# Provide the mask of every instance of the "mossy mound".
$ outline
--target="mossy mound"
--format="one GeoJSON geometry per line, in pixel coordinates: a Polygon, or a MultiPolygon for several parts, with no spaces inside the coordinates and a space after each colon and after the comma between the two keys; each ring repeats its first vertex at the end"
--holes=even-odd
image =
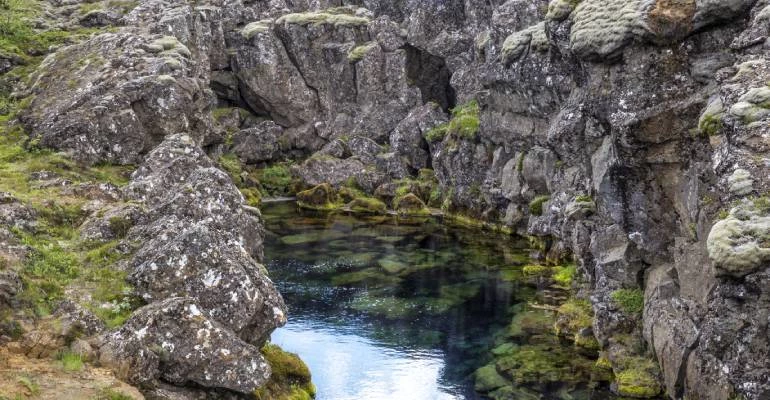
{"type": "Polygon", "coordinates": [[[770,259],[770,211],[768,196],[763,196],[749,200],[747,199],[731,209],[724,219],[719,221],[712,227],[707,240],[707,246],[709,257],[713,262],[719,275],[729,275],[737,277],[741,277],[765,267],[770,259]]]}
{"type": "Polygon", "coordinates": [[[322,183],[310,189],[297,193],[297,204],[302,208],[317,210],[330,210],[338,208],[338,206],[335,201],[335,197],[334,190],[330,184],[326,183],[322,183]]]}
{"type": "Polygon", "coordinates": [[[637,398],[652,398],[658,396],[661,392],[661,386],[656,376],[643,369],[634,369],[626,369],[616,375],[617,393],[622,396],[637,398]]]}
{"type": "Polygon", "coordinates": [[[475,373],[475,382],[474,389],[479,392],[489,392],[502,387],[509,385],[509,381],[499,374],[494,364],[490,364],[480,368],[475,373]]]}
{"type": "Polygon", "coordinates": [[[479,121],[479,106],[477,100],[472,100],[467,103],[459,105],[452,110],[452,117],[449,122],[437,126],[424,133],[424,138],[430,143],[441,141],[448,135],[454,138],[467,140],[471,141],[477,139],[480,124],[479,121]]]}
{"type": "Polygon", "coordinates": [[[430,211],[422,200],[413,193],[408,193],[395,199],[393,203],[394,208],[399,215],[416,216],[425,216],[430,215],[430,211]]]}
{"type": "Polygon", "coordinates": [[[386,207],[385,203],[378,199],[369,197],[360,197],[352,200],[347,206],[351,211],[359,213],[377,213],[377,214],[386,212],[387,207],[386,207]]]}
{"type": "Polygon", "coordinates": [[[579,334],[579,332],[592,326],[593,315],[590,303],[586,300],[570,299],[559,307],[557,320],[554,326],[555,331],[557,335],[568,337],[579,334]]]}
{"type": "Polygon", "coordinates": [[[280,347],[272,344],[268,344],[261,350],[272,370],[272,374],[269,381],[261,388],[255,391],[254,395],[257,400],[309,400],[315,397],[316,390],[311,381],[311,374],[309,368],[297,355],[283,351],[280,347]]]}

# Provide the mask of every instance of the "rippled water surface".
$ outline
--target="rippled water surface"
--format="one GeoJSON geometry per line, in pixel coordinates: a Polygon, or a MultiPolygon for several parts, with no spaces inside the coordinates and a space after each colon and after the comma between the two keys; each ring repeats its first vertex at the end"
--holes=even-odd
{"type": "MultiPolygon", "coordinates": [[[[265,257],[267,266],[289,306],[289,324],[272,334],[272,341],[288,351],[297,353],[310,367],[320,400],[378,399],[482,399],[474,390],[474,371],[492,360],[492,350],[512,340],[506,336],[511,330],[513,316],[524,309],[527,303],[557,301],[563,293],[541,290],[522,280],[521,266],[529,261],[526,244],[506,236],[469,230],[449,228],[433,220],[410,224],[397,224],[392,218],[299,212],[293,203],[271,203],[262,207],[267,231],[265,257]]],[[[608,394],[572,384],[568,391],[552,382],[529,389],[525,394],[538,396],[513,398],[605,399],[608,394]]],[[[553,339],[547,339],[550,346],[561,346],[553,339]]]]}

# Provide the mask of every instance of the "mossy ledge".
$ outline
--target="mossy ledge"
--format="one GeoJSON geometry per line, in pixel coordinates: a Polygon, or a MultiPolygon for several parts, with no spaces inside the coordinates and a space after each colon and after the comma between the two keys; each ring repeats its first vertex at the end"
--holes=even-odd
{"type": "Polygon", "coordinates": [[[316,389],[311,380],[311,374],[309,369],[305,363],[295,354],[284,351],[279,346],[272,344],[267,344],[262,348],[262,352],[266,359],[272,370],[272,375],[268,382],[262,387],[254,392],[254,395],[257,400],[309,400],[315,397],[316,389]]]}

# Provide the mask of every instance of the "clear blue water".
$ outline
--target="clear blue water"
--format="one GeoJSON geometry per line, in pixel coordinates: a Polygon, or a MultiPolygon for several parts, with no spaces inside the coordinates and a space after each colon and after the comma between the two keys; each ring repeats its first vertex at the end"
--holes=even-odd
{"type": "MultiPolygon", "coordinates": [[[[387,217],[355,217],[342,214],[325,214],[297,210],[293,203],[274,203],[263,206],[266,229],[265,257],[268,270],[284,296],[289,310],[289,323],[273,333],[271,340],[286,350],[298,354],[310,367],[319,400],[480,399],[484,397],[474,391],[474,371],[494,359],[489,350],[511,339],[505,336],[514,314],[529,302],[548,303],[555,295],[522,281],[521,265],[529,261],[526,244],[507,236],[470,230],[449,228],[432,219],[419,224],[400,224],[387,217]]],[[[552,382],[532,388],[528,393],[544,399],[608,399],[608,392],[601,390],[586,391],[584,386],[572,384],[567,390],[552,382]]]]}

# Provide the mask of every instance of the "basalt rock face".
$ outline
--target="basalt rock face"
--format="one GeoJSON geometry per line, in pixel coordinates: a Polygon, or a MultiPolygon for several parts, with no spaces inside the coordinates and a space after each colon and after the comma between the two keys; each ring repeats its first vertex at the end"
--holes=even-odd
{"type": "MultiPolygon", "coordinates": [[[[241,210],[239,193],[204,153],[232,152],[246,163],[262,164],[285,158],[297,159],[293,174],[307,186],[355,184],[370,194],[393,192],[393,179],[417,178],[420,168],[434,169],[445,210],[505,225],[518,233],[547,238],[542,257],[555,258],[572,253],[582,275],[581,293],[590,299],[596,316],[593,330],[617,375],[625,371],[634,357],[654,358],[661,369],[658,378],[671,398],[714,399],[770,397],[768,200],[770,91],[769,2],[762,0],[519,0],[484,2],[475,0],[421,1],[211,1],[192,4],[161,0],[144,2],[120,20],[121,29],[54,52],[40,68],[28,91],[37,96],[21,120],[46,145],[68,151],[84,160],[143,164],[126,194],[147,207],[130,234],[146,243],[131,262],[131,279],[151,304],[170,301],[180,316],[194,303],[202,318],[179,319],[228,331],[220,337],[245,355],[282,321],[283,305],[258,264],[262,240],[257,217],[241,210]],[[643,314],[625,312],[614,298],[620,289],[644,292],[643,314]],[[211,118],[215,106],[239,109],[229,117],[211,118]]],[[[137,314],[123,330],[111,333],[131,344],[119,347],[105,335],[105,351],[137,357],[136,350],[163,346],[161,331],[128,340],[132,329],[166,329],[161,307],[137,314]]],[[[153,380],[243,390],[243,381],[218,382],[175,356],[153,362],[153,380]]],[[[137,359],[126,371],[147,364],[137,359]]],[[[195,360],[216,360],[214,352],[195,360]]]]}

